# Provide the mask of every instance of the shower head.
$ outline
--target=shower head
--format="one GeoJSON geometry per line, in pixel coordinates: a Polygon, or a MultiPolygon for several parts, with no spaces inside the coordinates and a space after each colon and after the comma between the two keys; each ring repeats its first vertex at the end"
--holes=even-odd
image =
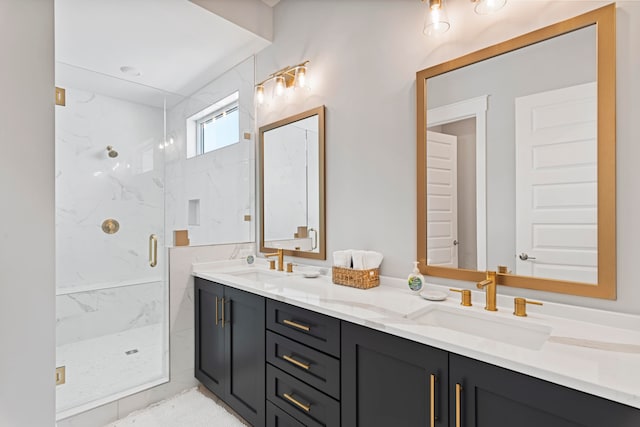
{"type": "Polygon", "coordinates": [[[117,151],[113,149],[113,147],[109,145],[108,147],[107,145],[108,156],[111,158],[115,158],[118,156],[118,152],[117,151]]]}

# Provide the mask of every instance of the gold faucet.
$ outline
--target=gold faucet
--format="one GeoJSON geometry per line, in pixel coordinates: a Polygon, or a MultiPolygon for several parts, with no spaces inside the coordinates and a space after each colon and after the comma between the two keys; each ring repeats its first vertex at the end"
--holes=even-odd
{"type": "Polygon", "coordinates": [[[277,252],[273,253],[265,254],[265,257],[270,257],[277,256],[278,261],[278,265],[277,270],[280,271],[284,271],[284,253],[282,248],[277,249],[277,252]]]}
{"type": "Polygon", "coordinates": [[[487,288],[485,289],[486,297],[486,301],[485,310],[492,311],[497,311],[496,301],[497,297],[496,292],[497,285],[496,280],[496,271],[487,271],[486,275],[486,279],[482,281],[477,283],[477,288],[480,289],[487,288]]]}

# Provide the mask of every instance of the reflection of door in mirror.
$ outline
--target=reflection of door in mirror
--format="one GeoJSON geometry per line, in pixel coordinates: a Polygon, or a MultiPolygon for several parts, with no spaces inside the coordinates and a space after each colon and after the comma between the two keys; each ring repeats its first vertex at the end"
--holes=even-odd
{"type": "Polygon", "coordinates": [[[427,246],[428,250],[427,255],[429,264],[442,266],[459,267],[458,250],[458,195],[457,172],[458,166],[457,157],[458,141],[457,136],[428,130],[427,135],[427,204],[428,208],[427,215],[427,223],[428,237],[427,246]]]}
{"type": "Polygon", "coordinates": [[[428,264],[468,269],[476,269],[478,264],[478,251],[484,251],[484,247],[480,248],[477,244],[477,219],[475,158],[476,154],[476,129],[475,118],[469,118],[429,128],[427,135],[427,235],[428,264]]]}
{"type": "Polygon", "coordinates": [[[597,97],[595,82],[515,98],[516,113],[516,252],[516,273],[521,275],[551,278],[597,284],[597,97]]]}
{"type": "Polygon", "coordinates": [[[264,232],[265,247],[280,248],[293,250],[312,251],[317,249],[317,237],[313,231],[319,229],[319,208],[317,195],[319,191],[318,154],[318,121],[316,115],[264,133],[264,218],[266,226],[264,232]]]}

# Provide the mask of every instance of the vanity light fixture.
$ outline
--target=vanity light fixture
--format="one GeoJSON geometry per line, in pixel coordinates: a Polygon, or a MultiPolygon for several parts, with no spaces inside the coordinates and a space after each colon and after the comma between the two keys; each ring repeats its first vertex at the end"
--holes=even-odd
{"type": "MultiPolygon", "coordinates": [[[[423,32],[425,35],[430,36],[441,34],[449,30],[450,24],[445,7],[445,0],[422,0],[423,3],[428,3],[429,7],[425,20],[423,32]]],[[[471,0],[471,2],[475,4],[474,10],[476,14],[483,15],[494,13],[504,7],[507,1],[508,0],[471,0]]]]}
{"type": "MultiPolygon", "coordinates": [[[[450,27],[450,25],[444,4],[444,0],[428,0],[429,8],[425,21],[423,32],[425,35],[430,36],[445,33],[450,27]]],[[[424,3],[427,0],[423,0],[424,3]]]]}
{"type": "Polygon", "coordinates": [[[279,97],[283,95],[288,88],[308,88],[308,83],[307,74],[309,61],[303,61],[305,62],[292,66],[288,66],[268,76],[266,79],[255,85],[256,104],[260,105],[264,104],[266,87],[269,85],[273,86],[272,94],[273,98],[279,97]]]}

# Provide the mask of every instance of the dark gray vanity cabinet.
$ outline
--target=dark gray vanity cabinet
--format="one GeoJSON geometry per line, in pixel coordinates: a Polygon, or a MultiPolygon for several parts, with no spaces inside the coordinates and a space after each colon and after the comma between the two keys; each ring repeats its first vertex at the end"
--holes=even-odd
{"type": "Polygon", "coordinates": [[[254,426],[285,427],[386,427],[391,426],[414,427],[640,427],[640,410],[605,399],[369,328],[201,279],[195,278],[195,377],[254,426]]]}
{"type": "Polygon", "coordinates": [[[350,323],[342,322],[342,425],[352,427],[383,427],[394,426],[413,427],[435,426],[444,427],[448,426],[448,353],[444,351],[350,323]]]}
{"type": "Polygon", "coordinates": [[[514,427],[601,427],[605,426],[618,427],[640,427],[640,410],[499,367],[450,353],[449,368],[449,414],[452,426],[469,427],[514,427]]]}
{"type": "Polygon", "coordinates": [[[198,380],[254,426],[263,426],[265,421],[265,301],[262,297],[195,277],[195,375],[198,380]]]}

